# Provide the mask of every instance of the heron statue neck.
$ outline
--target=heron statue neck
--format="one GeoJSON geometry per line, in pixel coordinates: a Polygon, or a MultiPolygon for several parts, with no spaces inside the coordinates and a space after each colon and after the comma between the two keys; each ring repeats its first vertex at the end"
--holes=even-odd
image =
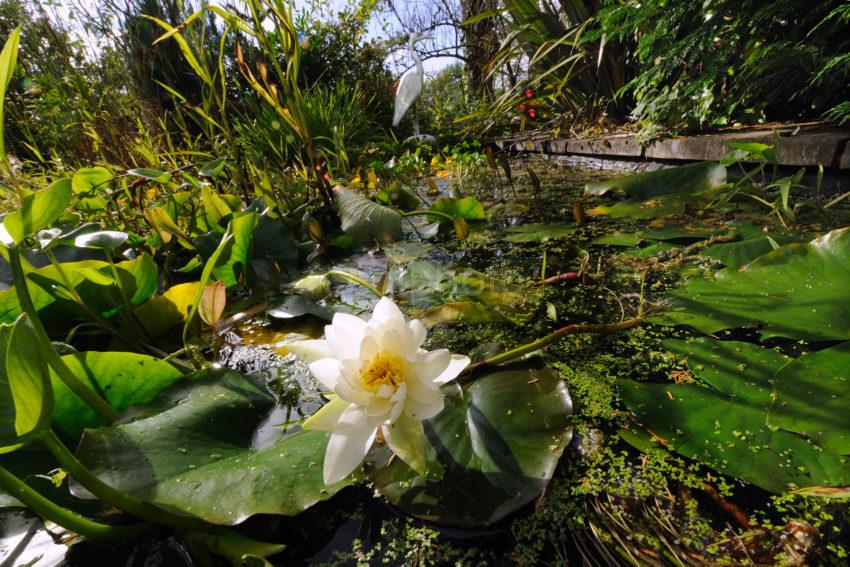
{"type": "Polygon", "coordinates": [[[409,41],[409,49],[411,58],[414,60],[415,66],[420,76],[424,76],[424,70],[422,65],[422,61],[415,48],[415,43],[420,40],[417,38],[411,37],[409,41]]]}

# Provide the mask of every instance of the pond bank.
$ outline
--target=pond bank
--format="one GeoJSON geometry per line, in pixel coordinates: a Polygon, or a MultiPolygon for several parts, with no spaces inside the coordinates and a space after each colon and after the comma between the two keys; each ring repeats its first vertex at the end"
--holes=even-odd
{"type": "Polygon", "coordinates": [[[637,171],[652,170],[697,161],[718,160],[731,149],[725,144],[729,141],[774,144],[778,133],[780,148],[778,159],[779,165],[791,171],[805,166],[813,179],[820,165],[824,167],[823,190],[834,194],[850,186],[850,129],[822,122],[776,123],[657,140],[644,146],[635,133],[623,133],[584,138],[559,138],[546,131],[533,131],[496,141],[497,148],[519,154],[536,154],[565,163],[592,169],[620,171],[637,171]]]}

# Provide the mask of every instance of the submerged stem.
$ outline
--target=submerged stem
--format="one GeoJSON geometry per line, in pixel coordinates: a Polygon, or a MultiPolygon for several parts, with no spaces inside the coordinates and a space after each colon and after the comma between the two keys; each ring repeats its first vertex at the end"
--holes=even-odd
{"type": "Polygon", "coordinates": [[[539,339],[479,362],[469,365],[463,372],[467,373],[484,366],[492,366],[504,363],[545,347],[567,336],[577,334],[606,334],[629,329],[642,322],[642,318],[633,318],[618,323],[608,324],[574,324],[563,327],[539,339]]]}
{"type": "Polygon", "coordinates": [[[384,296],[377,287],[370,283],[352,274],[341,271],[334,270],[327,272],[327,275],[341,277],[364,287],[373,293],[376,297],[380,298],[384,296]]]}
{"type": "Polygon", "coordinates": [[[45,519],[81,536],[102,541],[131,539],[139,536],[149,529],[150,525],[146,523],[126,526],[114,526],[94,522],[54,503],[43,496],[6,469],[0,466],[0,488],[23,503],[31,510],[45,519]]]}
{"type": "Polygon", "coordinates": [[[81,399],[103,418],[110,423],[116,419],[118,414],[109,404],[92,389],[77,378],[55,350],[50,339],[39,318],[30,295],[22,265],[18,248],[16,246],[8,248],[10,265],[13,279],[22,311],[28,316],[35,332],[42,354],[61,380],[81,399]]]}

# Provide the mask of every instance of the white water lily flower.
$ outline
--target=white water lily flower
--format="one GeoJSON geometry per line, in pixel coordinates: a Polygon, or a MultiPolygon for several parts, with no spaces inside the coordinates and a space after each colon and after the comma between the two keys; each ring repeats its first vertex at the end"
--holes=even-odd
{"type": "Polygon", "coordinates": [[[336,313],[331,324],[325,327],[325,339],[300,341],[290,345],[290,350],[308,360],[311,372],[323,387],[337,396],[303,424],[304,428],[331,432],[324,462],[324,480],[327,485],[338,482],[353,472],[366,456],[380,428],[388,446],[409,465],[418,470],[424,467],[424,436],[421,422],[437,415],[445,407],[440,386],[457,377],[470,362],[469,357],[451,354],[448,350],[427,351],[421,348],[427,332],[419,320],[406,321],[403,314],[393,301],[385,297],[379,300],[368,322],[350,314],[336,313]]]}

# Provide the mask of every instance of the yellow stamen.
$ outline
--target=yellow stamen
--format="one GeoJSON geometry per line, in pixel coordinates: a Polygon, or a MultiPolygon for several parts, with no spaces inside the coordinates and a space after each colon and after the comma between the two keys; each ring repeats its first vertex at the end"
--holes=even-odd
{"type": "Polygon", "coordinates": [[[405,379],[404,372],[405,368],[405,364],[402,358],[389,352],[383,351],[373,358],[361,373],[361,380],[364,387],[369,391],[374,393],[383,385],[388,385],[395,390],[405,379]]]}

